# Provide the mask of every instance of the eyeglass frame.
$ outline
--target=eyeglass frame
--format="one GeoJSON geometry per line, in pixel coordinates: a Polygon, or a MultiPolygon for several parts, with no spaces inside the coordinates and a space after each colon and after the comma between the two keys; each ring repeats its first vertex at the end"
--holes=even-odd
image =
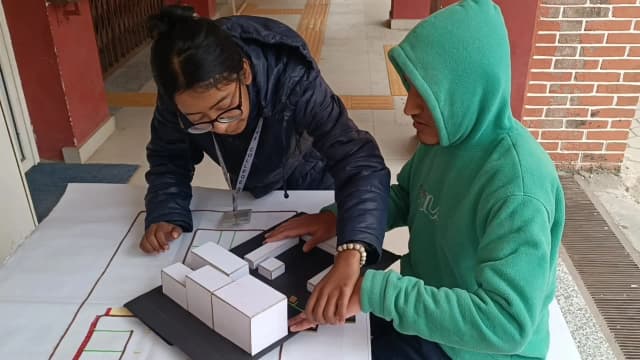
{"type": "Polygon", "coordinates": [[[202,134],[210,131],[213,127],[216,122],[222,124],[227,124],[232,123],[241,119],[244,112],[242,107],[243,105],[243,98],[241,89],[242,89],[241,79],[238,79],[237,84],[238,91],[239,101],[237,105],[222,112],[214,119],[209,121],[205,121],[197,123],[191,123],[192,125],[186,128],[187,132],[194,134],[202,134]],[[226,121],[223,117],[224,115],[233,111],[240,111],[240,115],[236,118],[226,119],[226,121]],[[202,125],[209,125],[208,129],[195,130],[202,125]]]}

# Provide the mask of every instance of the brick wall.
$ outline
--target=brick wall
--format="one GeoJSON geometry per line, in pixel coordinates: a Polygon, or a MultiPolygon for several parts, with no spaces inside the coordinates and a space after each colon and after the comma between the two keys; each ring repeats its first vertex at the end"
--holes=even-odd
{"type": "Polygon", "coordinates": [[[629,129],[638,105],[640,92],[640,0],[541,0],[528,82],[523,121],[555,161],[563,168],[603,168],[619,170],[624,156],[629,129]]]}

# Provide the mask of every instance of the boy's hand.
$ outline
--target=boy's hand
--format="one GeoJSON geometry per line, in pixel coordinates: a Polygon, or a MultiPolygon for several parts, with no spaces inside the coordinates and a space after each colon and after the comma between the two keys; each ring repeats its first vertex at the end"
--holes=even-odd
{"type": "MultiPolygon", "coordinates": [[[[345,318],[348,318],[357,314],[361,313],[361,294],[360,296],[362,282],[363,278],[361,276],[357,282],[348,304],[346,316],[345,318]]],[[[295,332],[303,331],[316,326],[317,323],[307,318],[306,313],[303,312],[297,316],[289,320],[288,326],[289,324],[290,331],[295,332]]]]}
{"type": "Polygon", "coordinates": [[[144,253],[156,253],[163,252],[169,249],[169,242],[178,238],[182,233],[182,229],[178,226],[164,222],[160,222],[152,225],[148,228],[140,243],[140,247],[144,253]]]}
{"type": "Polygon", "coordinates": [[[305,235],[311,235],[311,239],[304,245],[303,250],[307,252],[317,245],[335,236],[337,219],[334,213],[328,211],[310,215],[303,215],[290,220],[279,226],[272,231],[266,234],[266,243],[283,240],[284,239],[299,237],[305,235]]]}
{"type": "Polygon", "coordinates": [[[347,309],[357,281],[360,274],[360,252],[353,250],[349,250],[338,253],[335,258],[334,266],[324,278],[316,286],[306,305],[305,311],[305,315],[307,319],[313,322],[321,324],[343,324],[347,316],[347,309]]]}

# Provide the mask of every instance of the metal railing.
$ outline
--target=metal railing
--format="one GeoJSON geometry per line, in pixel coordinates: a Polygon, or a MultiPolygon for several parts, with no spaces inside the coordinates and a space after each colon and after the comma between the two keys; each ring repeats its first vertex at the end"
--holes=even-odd
{"type": "Polygon", "coordinates": [[[158,12],[163,5],[164,0],[90,0],[91,11],[94,25],[94,29],[103,73],[108,74],[139,47],[149,41],[149,37],[146,27],[146,18],[150,15],[158,12]]]}

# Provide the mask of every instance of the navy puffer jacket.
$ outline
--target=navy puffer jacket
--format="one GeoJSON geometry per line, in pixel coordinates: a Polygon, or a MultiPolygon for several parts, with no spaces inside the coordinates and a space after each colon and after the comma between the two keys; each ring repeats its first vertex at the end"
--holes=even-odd
{"type": "MultiPolygon", "coordinates": [[[[260,118],[264,121],[255,157],[245,187],[253,196],[260,197],[279,189],[301,190],[334,189],[338,210],[338,242],[364,241],[376,250],[371,260],[375,260],[379,255],[386,227],[390,176],[375,141],[369,133],[359,130],[349,118],[344,105],[324,81],[302,38],[286,25],[267,18],[238,16],[216,20],[219,25],[229,33],[240,47],[251,64],[253,79],[249,87],[251,111],[246,129],[240,134],[232,136],[216,135],[234,186],[251,138],[260,118]]],[[[147,157],[150,169],[145,176],[149,185],[146,197],[146,227],[162,221],[180,226],[186,232],[192,231],[192,219],[190,210],[191,184],[196,164],[202,161],[205,153],[218,164],[211,134],[190,134],[185,130],[190,123],[178,110],[174,101],[159,93],[151,128],[151,140],[147,147],[147,157]]]]}

